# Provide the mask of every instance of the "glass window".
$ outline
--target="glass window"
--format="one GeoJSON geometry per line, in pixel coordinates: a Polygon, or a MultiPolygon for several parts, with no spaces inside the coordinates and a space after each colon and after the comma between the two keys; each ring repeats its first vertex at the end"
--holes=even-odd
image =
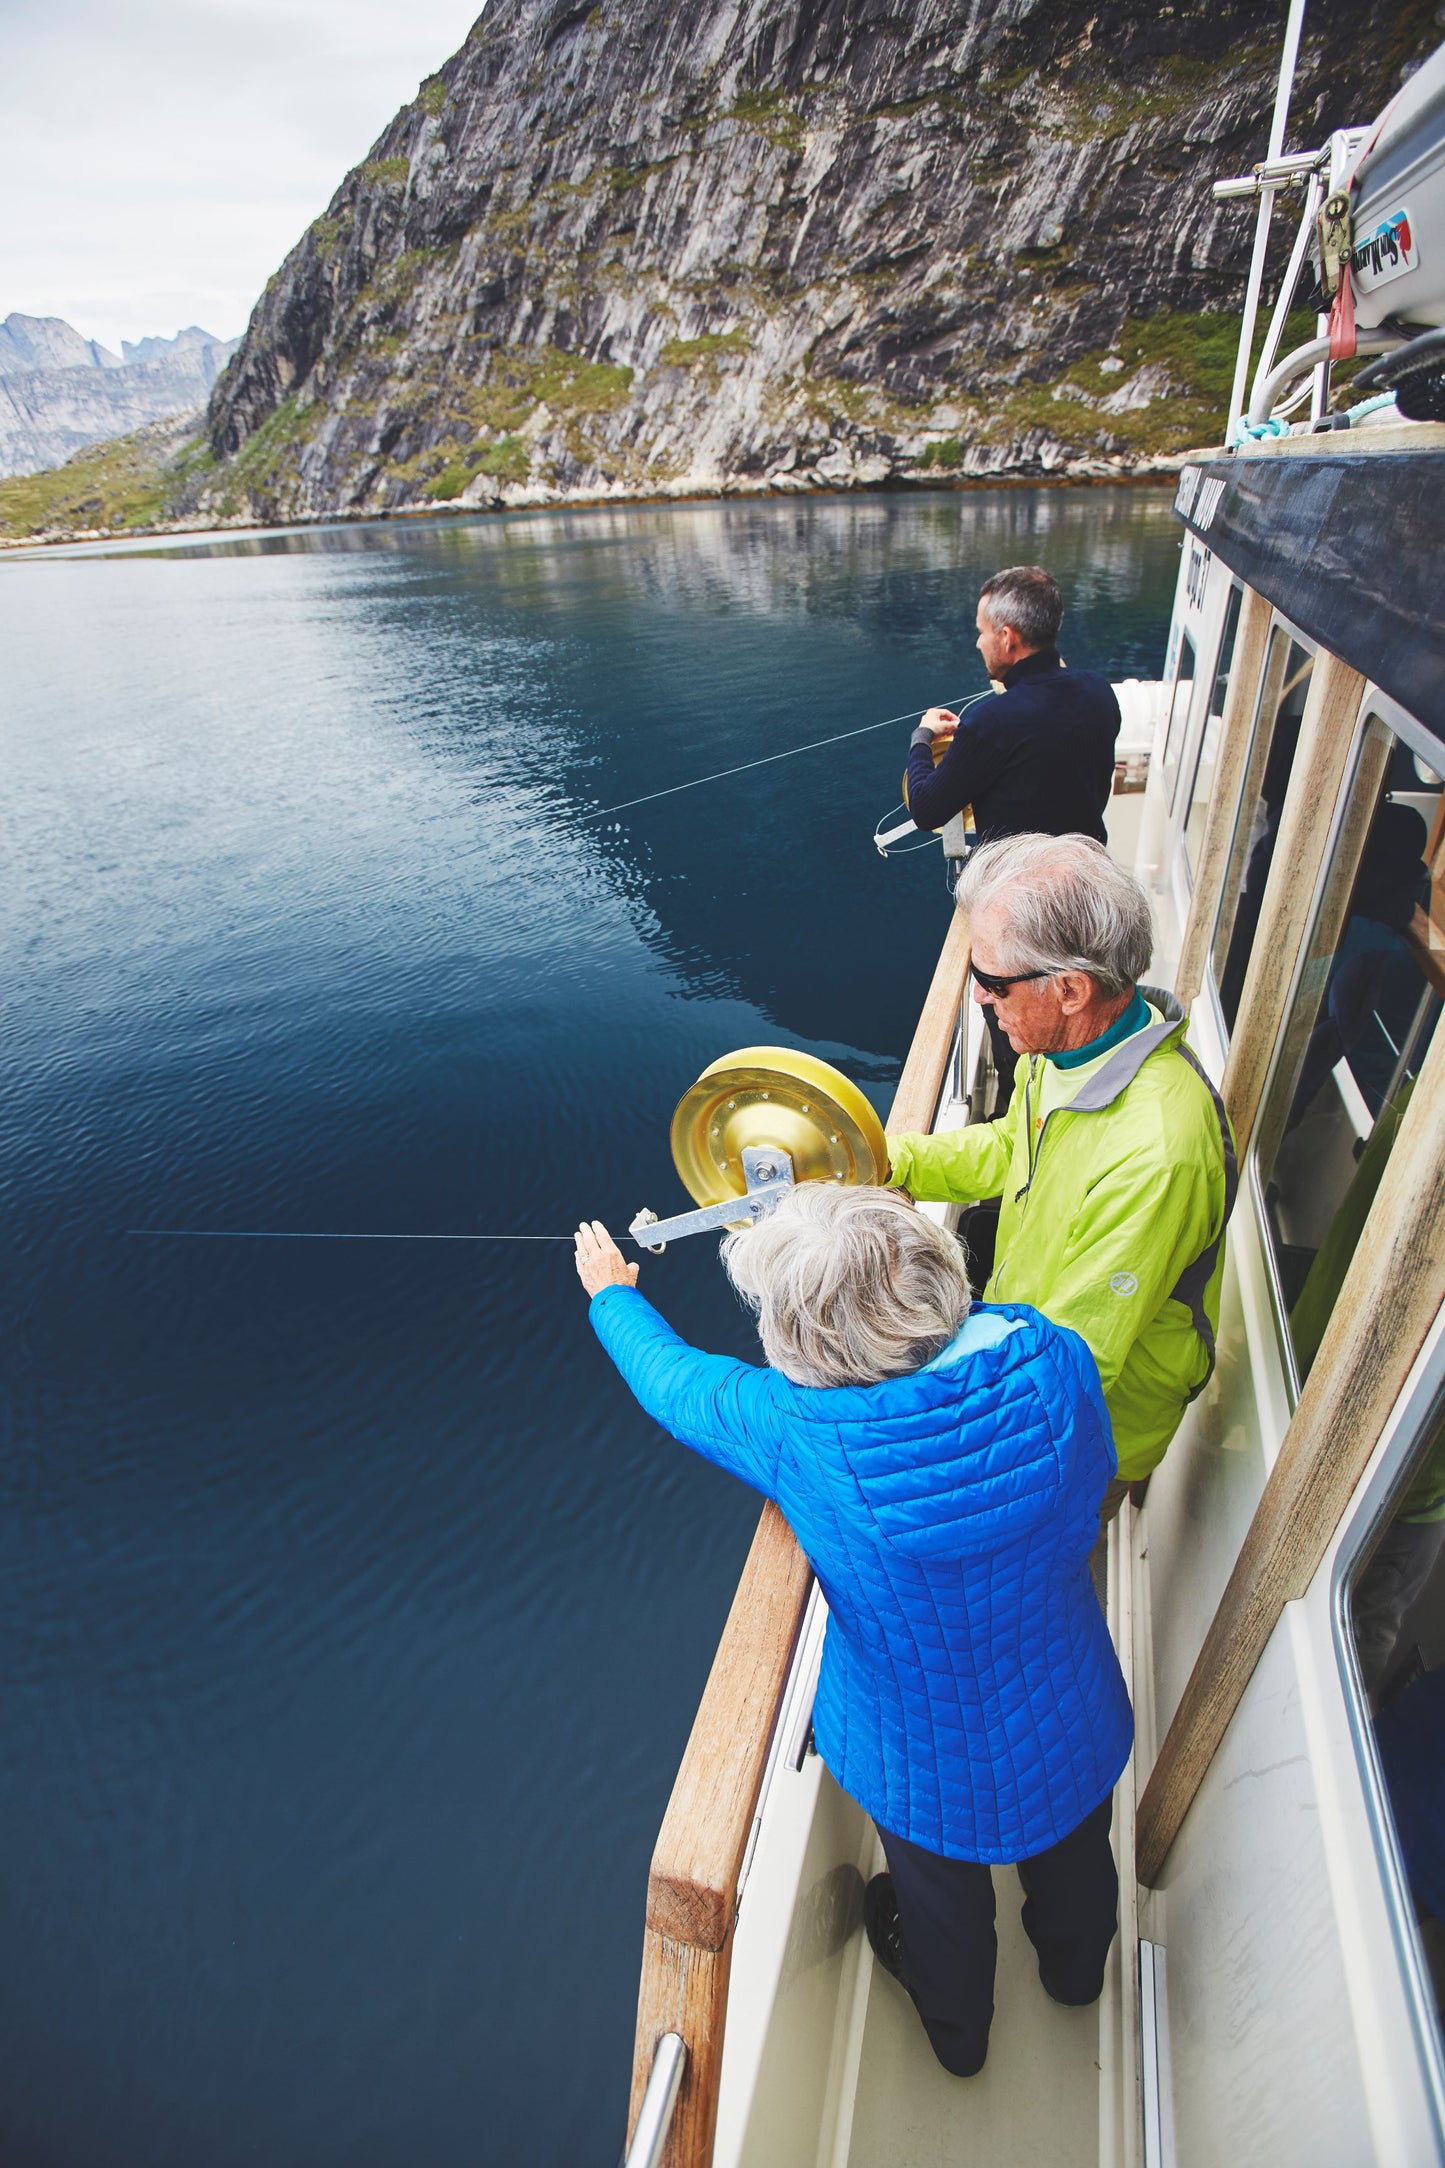
{"type": "Polygon", "coordinates": [[[1406,1932],[1413,1920],[1421,1981],[1438,2021],[1445,2004],[1445,1408],[1436,1405],[1380,1525],[1351,1564],[1345,1584],[1345,1617],[1368,1702],[1368,1718],[1405,1894],[1406,1932]]]}
{"type": "Polygon", "coordinates": [[[1213,686],[1196,757],[1184,837],[1185,854],[1191,881],[1197,872],[1200,850],[1215,773],[1219,738],[1242,601],[1242,589],[1238,584],[1231,586],[1217,660],[1213,686]]]}
{"type": "Polygon", "coordinates": [[[1226,1026],[1233,1028],[1274,850],[1308,690],[1314,657],[1280,626],[1271,635],[1233,838],[1225,873],[1213,947],[1214,972],[1226,1026]]]}
{"type": "Polygon", "coordinates": [[[1374,714],[1368,719],[1258,1128],[1256,1152],[1284,1335],[1298,1383],[1309,1373],[1379,1183],[1442,1005],[1445,974],[1445,881],[1440,780],[1374,714]]]}
{"type": "Polygon", "coordinates": [[[1170,696],[1169,717],[1164,753],[1164,791],[1167,803],[1172,810],[1187,724],[1196,667],[1196,651],[1192,638],[1186,633],[1181,636],[1179,657],[1170,696]]]}

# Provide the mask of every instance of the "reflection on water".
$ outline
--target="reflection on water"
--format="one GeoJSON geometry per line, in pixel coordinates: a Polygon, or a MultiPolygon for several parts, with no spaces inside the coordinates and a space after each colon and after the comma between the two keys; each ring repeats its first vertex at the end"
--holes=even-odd
{"type": "MultiPolygon", "coordinates": [[[[647,1855],[756,1511],[748,1493],[668,1446],[625,1399],[589,1338],[566,1247],[179,1241],[128,1236],[134,1227],[546,1233],[682,1203],[665,1145],[672,1103],[705,1063],[734,1045],[784,1039],[838,1060],[885,1106],[944,929],[939,860],[879,861],[870,830],[897,793],[907,725],[598,822],[599,807],[982,685],[970,622],[977,584],[1003,561],[1045,561],[1066,587],[1065,654],[1118,676],[1159,670],[1178,533],[1158,492],[1001,493],[538,514],[71,553],[0,566],[8,714],[0,936],[10,997],[1,1131],[8,1254],[0,1758],[0,2159],[60,2168],[613,2163],[621,2131],[647,1855]]],[[[646,1265],[645,1281],[683,1331],[747,1353],[750,1335],[703,1244],[646,1265]]]]}

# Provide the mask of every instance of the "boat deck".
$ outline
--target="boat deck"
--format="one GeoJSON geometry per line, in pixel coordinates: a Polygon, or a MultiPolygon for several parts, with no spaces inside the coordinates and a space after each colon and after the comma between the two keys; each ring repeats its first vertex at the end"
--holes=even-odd
{"type": "Polygon", "coordinates": [[[1092,2112],[1100,2080],[1100,2019],[1098,2009],[1067,2010],[1051,2002],[1039,1983],[1034,1955],[1019,1922],[1020,1891],[1013,1869],[995,1869],[999,1944],[995,2019],[988,2061],[975,2079],[952,2078],[931,2058],[909,1996],[879,1966],[870,1962],[864,2029],[847,2153],[834,2157],[849,2168],[893,2168],[903,2158],[914,2168],[956,2168],[961,2161],[1007,2160],[1012,2168],[1096,2168],[1100,2160],[1098,2116],[1092,2112]]]}
{"type": "MultiPolygon", "coordinates": [[[[863,1886],[885,1863],[872,1825],[811,1753],[800,1770],[773,1769],[737,1929],[715,2159],[716,2168],[917,2168],[1006,2160],[1015,2168],[1133,2168],[1140,2156],[1141,2112],[1137,2058],[1138,1917],[1132,1878],[1121,1877],[1120,1926],[1100,2004],[1080,2011],[1061,2008],[1045,1994],[1019,1917],[1022,1893],[1012,1868],[995,1869],[999,1950],[995,2016],[987,2064],[975,2078],[958,2079],[937,2064],[908,1995],[874,1960],[861,1923],[863,1886]]],[[[1133,1669],[1132,1575],[1120,1567],[1139,1538],[1127,1503],[1109,1532],[1107,1615],[1128,1677],[1133,1669]]],[[[1116,1794],[1115,1855],[1132,1856],[1132,1761],[1116,1794]]]]}

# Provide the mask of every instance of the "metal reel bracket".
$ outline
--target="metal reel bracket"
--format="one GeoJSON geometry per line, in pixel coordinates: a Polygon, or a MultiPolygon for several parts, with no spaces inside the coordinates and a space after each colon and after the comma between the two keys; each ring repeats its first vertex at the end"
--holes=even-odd
{"type": "Polygon", "coordinates": [[[754,1225],[767,1217],[794,1186],[793,1162],[789,1154],[767,1146],[745,1146],[741,1154],[746,1185],[745,1194],[663,1220],[644,1208],[630,1224],[629,1233],[641,1248],[660,1254],[668,1241],[699,1233],[754,1225]]]}

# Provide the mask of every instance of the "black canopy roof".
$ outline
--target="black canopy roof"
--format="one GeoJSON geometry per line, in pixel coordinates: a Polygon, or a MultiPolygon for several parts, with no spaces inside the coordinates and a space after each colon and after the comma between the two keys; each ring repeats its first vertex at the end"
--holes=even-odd
{"type": "Polygon", "coordinates": [[[1175,508],[1192,532],[1301,630],[1387,692],[1445,744],[1445,451],[1341,452],[1223,458],[1188,465],[1181,473],[1175,508]]]}

